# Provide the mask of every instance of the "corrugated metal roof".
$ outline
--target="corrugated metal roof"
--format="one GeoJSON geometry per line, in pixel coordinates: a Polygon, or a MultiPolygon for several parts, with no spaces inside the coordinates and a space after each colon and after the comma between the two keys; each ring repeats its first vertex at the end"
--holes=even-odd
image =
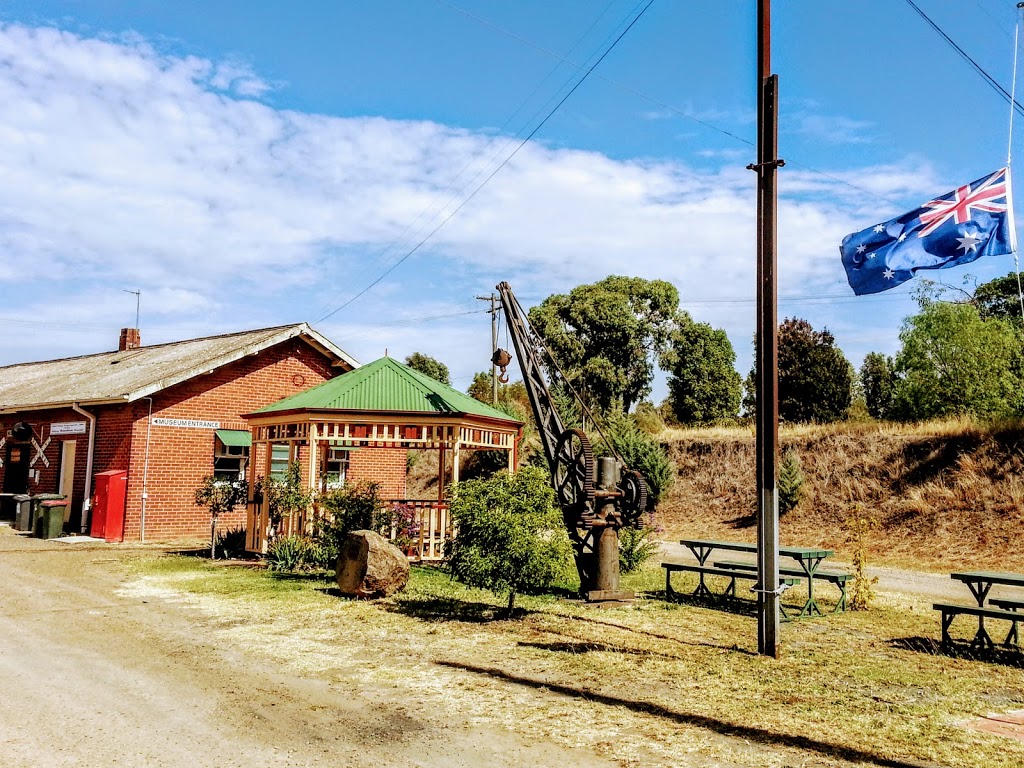
{"type": "Polygon", "coordinates": [[[306,324],[297,324],[222,335],[78,357],[0,367],[0,412],[74,403],[86,404],[103,402],[132,401],[149,395],[294,337],[300,337],[340,363],[354,367],[359,364],[346,353],[306,324]]]}
{"type": "Polygon", "coordinates": [[[470,414],[519,423],[515,419],[496,409],[408,367],[391,358],[385,357],[297,394],[260,409],[257,414],[295,409],[322,410],[408,412],[470,414]]]}
{"type": "Polygon", "coordinates": [[[236,447],[251,447],[251,432],[242,430],[232,430],[220,429],[215,431],[216,435],[225,446],[236,447]]]}

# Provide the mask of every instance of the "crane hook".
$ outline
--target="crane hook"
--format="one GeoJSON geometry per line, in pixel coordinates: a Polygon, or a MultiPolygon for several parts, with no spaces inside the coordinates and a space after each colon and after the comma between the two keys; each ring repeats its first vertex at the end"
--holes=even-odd
{"type": "Polygon", "coordinates": [[[503,349],[497,348],[491,358],[492,365],[499,366],[501,373],[497,379],[503,383],[508,383],[509,379],[506,369],[513,359],[511,354],[503,349]]]}

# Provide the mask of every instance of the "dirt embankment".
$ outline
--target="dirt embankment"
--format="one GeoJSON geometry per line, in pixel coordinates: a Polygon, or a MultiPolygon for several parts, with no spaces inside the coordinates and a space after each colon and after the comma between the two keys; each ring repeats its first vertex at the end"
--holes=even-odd
{"type": "MultiPolygon", "coordinates": [[[[780,437],[781,452],[792,451],[799,457],[805,479],[803,501],[779,522],[782,544],[825,546],[836,550],[838,557],[848,559],[853,553],[844,524],[857,510],[874,518],[879,525],[869,538],[871,562],[940,570],[967,567],[1012,570],[1024,570],[1024,550],[1017,546],[1024,529],[1024,430],[987,431],[973,428],[946,435],[897,434],[891,428],[806,430],[780,437]]],[[[678,536],[755,539],[755,445],[751,435],[732,436],[686,437],[669,440],[668,445],[679,472],[674,486],[659,508],[659,522],[666,530],[666,539],[678,536]]]]}

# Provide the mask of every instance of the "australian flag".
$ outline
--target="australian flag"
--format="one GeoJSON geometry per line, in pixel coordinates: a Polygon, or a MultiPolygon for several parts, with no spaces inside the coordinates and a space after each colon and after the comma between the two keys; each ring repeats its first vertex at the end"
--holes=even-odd
{"type": "Polygon", "coordinates": [[[1012,218],[1012,202],[1008,167],[925,203],[921,207],[898,217],[845,237],[840,247],[842,260],[851,286],[857,295],[877,293],[909,281],[919,269],[943,269],[971,262],[983,256],[1012,253],[1017,249],[1012,218]]]}

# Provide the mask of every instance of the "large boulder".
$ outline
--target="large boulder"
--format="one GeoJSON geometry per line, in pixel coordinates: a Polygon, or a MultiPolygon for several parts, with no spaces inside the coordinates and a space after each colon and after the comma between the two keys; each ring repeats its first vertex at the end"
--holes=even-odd
{"type": "Polygon", "coordinates": [[[343,595],[361,598],[376,598],[389,596],[404,588],[409,579],[410,568],[407,556],[377,533],[367,530],[357,530],[349,533],[340,547],[336,571],[339,590],[343,595]]]}

